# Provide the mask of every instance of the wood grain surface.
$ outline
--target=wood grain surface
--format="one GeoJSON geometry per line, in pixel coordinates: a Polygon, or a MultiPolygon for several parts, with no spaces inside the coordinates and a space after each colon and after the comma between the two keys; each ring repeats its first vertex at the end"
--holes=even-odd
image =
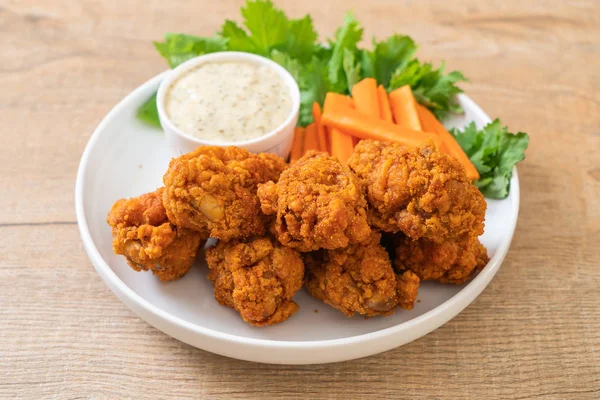
{"type": "Polygon", "coordinates": [[[353,9],[365,26],[366,37],[383,37],[398,31],[412,35],[421,46],[419,56],[463,71],[472,80],[465,89],[490,115],[498,117],[512,129],[526,131],[532,137],[526,160],[518,167],[521,180],[521,212],[512,247],[498,275],[476,301],[452,321],[420,340],[377,356],[338,364],[310,366],[270,366],[232,360],[192,348],[152,328],[122,305],[94,271],[81,245],[74,213],[73,188],[79,160],[90,134],[112,106],[138,85],[167,68],[150,43],[169,31],[210,34],[227,18],[238,18],[241,1],[0,0],[0,111],[1,131],[0,162],[0,398],[35,399],[200,398],[387,398],[600,399],[600,94],[600,2],[593,0],[552,1],[405,1],[387,0],[305,1],[279,0],[278,4],[294,17],[310,12],[322,37],[331,36],[346,10],[353,9]]]}

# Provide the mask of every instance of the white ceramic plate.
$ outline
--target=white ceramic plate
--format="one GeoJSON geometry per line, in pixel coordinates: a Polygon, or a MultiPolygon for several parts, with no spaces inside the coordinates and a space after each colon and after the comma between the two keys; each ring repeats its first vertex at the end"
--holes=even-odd
{"type": "MultiPolygon", "coordinates": [[[[120,198],[136,196],[159,187],[171,156],[161,130],[144,125],[135,118],[136,109],[157,89],[164,73],[142,85],[126,97],[105,117],[92,136],[81,159],[76,184],[76,210],[79,227],[85,248],[98,273],[114,293],[134,312],[153,326],[171,336],[198,348],[230,357],[257,362],[287,364],[305,364],[343,361],[379,353],[410,342],[434,330],[458,314],[478,296],[497,272],[508,250],[516,224],[519,206],[519,183],[515,168],[509,198],[500,201],[488,200],[485,234],[481,238],[491,257],[490,262],[474,280],[463,286],[445,285],[432,282],[424,282],[419,291],[419,301],[411,311],[398,310],[393,316],[367,319],[357,317],[350,319],[338,311],[314,299],[304,289],[294,297],[301,309],[292,318],[277,326],[258,328],[249,326],[232,310],[220,305],[214,300],[212,286],[206,277],[207,267],[201,261],[184,278],[164,285],[149,272],[139,273],[128,267],[123,257],[114,255],[111,246],[111,231],[106,222],[106,216],[113,202],[120,198]]],[[[468,96],[460,95],[459,99],[466,113],[448,122],[449,126],[463,127],[468,121],[475,121],[480,128],[491,120],[468,96]]]]}

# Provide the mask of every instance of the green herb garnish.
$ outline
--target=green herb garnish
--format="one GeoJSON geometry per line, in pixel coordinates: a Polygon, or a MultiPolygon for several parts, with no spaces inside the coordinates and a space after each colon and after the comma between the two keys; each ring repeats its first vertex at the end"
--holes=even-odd
{"type": "Polygon", "coordinates": [[[137,118],[144,122],[157,127],[161,126],[160,124],[156,102],[156,98],[157,94],[155,93],[138,109],[137,114],[137,118]]]}
{"type": "Polygon", "coordinates": [[[455,100],[455,95],[463,91],[454,84],[463,81],[468,81],[461,72],[457,71],[444,75],[444,63],[437,69],[433,68],[432,64],[426,63],[421,63],[415,59],[409,62],[405,65],[395,70],[391,77],[389,89],[391,90],[409,84],[417,101],[427,107],[440,119],[444,119],[448,113],[458,113],[463,111],[455,100]]]}
{"type": "Polygon", "coordinates": [[[455,129],[450,131],[476,168],[480,174],[480,179],[474,183],[486,197],[500,199],[506,198],[509,193],[513,167],[525,158],[525,151],[529,142],[529,136],[521,131],[516,134],[509,133],[507,128],[502,126],[501,122],[497,119],[480,130],[477,129],[473,121],[462,131],[455,129]]]}

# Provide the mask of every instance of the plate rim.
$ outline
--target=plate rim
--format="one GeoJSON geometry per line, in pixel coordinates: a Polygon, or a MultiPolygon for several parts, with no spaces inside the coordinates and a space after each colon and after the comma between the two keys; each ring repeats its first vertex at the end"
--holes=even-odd
{"type": "MultiPolygon", "coordinates": [[[[436,321],[423,329],[421,333],[408,342],[418,339],[443,325],[465,309],[487,286],[499,269],[510,247],[518,219],[520,203],[520,188],[517,167],[513,168],[511,183],[512,206],[515,210],[509,222],[510,234],[502,240],[496,253],[481,272],[470,282],[453,296],[436,307],[412,319],[390,327],[371,332],[343,338],[305,341],[282,341],[267,339],[250,338],[223,332],[201,326],[178,317],[152,304],[134,291],[120,279],[101,255],[92,238],[84,208],[85,185],[84,178],[86,174],[91,154],[105,127],[131,100],[149,87],[157,86],[170,70],[167,70],[146,81],[122,98],[104,117],[91,136],[87,143],[79,163],[75,185],[75,208],[78,226],[84,246],[90,260],[101,277],[117,297],[138,316],[152,325],[157,327],[121,297],[114,289],[117,289],[138,307],[177,327],[221,342],[257,346],[267,349],[281,349],[316,350],[334,347],[339,347],[370,342],[392,335],[399,335],[428,321],[436,321]]],[[[466,94],[462,93],[457,96],[470,107],[486,123],[491,122],[490,117],[466,94]]],[[[399,347],[396,345],[389,348],[399,347]]]]}

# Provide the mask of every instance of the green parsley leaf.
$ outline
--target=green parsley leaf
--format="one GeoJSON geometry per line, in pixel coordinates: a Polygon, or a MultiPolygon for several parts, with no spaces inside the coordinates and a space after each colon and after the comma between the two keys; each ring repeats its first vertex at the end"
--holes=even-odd
{"type": "Polygon", "coordinates": [[[136,115],[138,119],[153,126],[157,127],[161,127],[159,119],[158,112],[156,104],[156,99],[157,93],[154,93],[138,110],[136,115]]]}
{"type": "Polygon", "coordinates": [[[224,51],[227,49],[227,39],[218,36],[208,37],[200,37],[191,35],[167,33],[164,42],[154,42],[154,46],[167,61],[170,67],[173,68],[186,61],[197,56],[210,53],[224,51]]]}
{"type": "Polygon", "coordinates": [[[421,64],[416,58],[404,66],[400,66],[392,75],[390,80],[389,91],[405,85],[410,85],[416,100],[420,103],[431,109],[438,118],[443,119],[449,112],[462,112],[461,108],[455,100],[455,95],[462,92],[462,89],[456,86],[456,83],[467,80],[460,72],[454,71],[448,74],[444,75],[444,62],[437,70],[433,68],[432,64],[428,63],[421,64]]]}
{"type": "Polygon", "coordinates": [[[290,21],[288,39],[283,50],[287,51],[289,55],[302,61],[303,62],[307,62],[312,59],[318,37],[313,25],[312,19],[308,14],[304,18],[290,21]]]}
{"type": "Polygon", "coordinates": [[[314,48],[313,57],[315,57],[321,60],[327,61],[331,59],[332,54],[333,50],[330,45],[324,45],[317,44],[314,48]]]}
{"type": "Polygon", "coordinates": [[[480,174],[480,179],[474,183],[487,198],[504,199],[509,193],[513,167],[525,158],[525,151],[529,142],[529,137],[526,133],[520,132],[516,134],[509,133],[507,128],[502,126],[501,122],[496,119],[481,130],[477,129],[474,122],[470,124],[462,131],[452,128],[451,133],[468,156],[480,174]]]}
{"type": "Polygon", "coordinates": [[[244,24],[250,33],[250,37],[255,46],[258,53],[265,56],[269,55],[271,50],[286,43],[288,39],[289,25],[288,19],[282,10],[276,8],[270,0],[247,1],[246,6],[241,8],[241,13],[244,18],[244,24]]]}
{"type": "Polygon", "coordinates": [[[361,66],[361,71],[364,78],[375,78],[376,75],[375,70],[375,59],[374,52],[366,49],[358,50],[358,58],[360,62],[361,66]]]}
{"type": "Polygon", "coordinates": [[[358,22],[351,13],[346,13],[343,25],[335,32],[335,41],[330,41],[330,45],[332,49],[331,57],[328,62],[328,80],[330,81],[333,91],[340,93],[348,93],[348,87],[343,66],[344,55],[346,51],[357,52],[357,44],[362,38],[363,31],[358,22]]]}
{"type": "Polygon", "coordinates": [[[298,60],[291,58],[288,54],[275,50],[270,54],[273,60],[288,70],[297,82],[300,90],[300,105],[298,125],[305,126],[313,122],[312,111],[313,102],[317,102],[322,105],[329,86],[327,82],[326,71],[326,66],[324,62],[315,57],[309,64],[301,64],[298,60]]]}
{"type": "Polygon", "coordinates": [[[228,40],[227,45],[227,50],[232,51],[236,51],[252,53],[259,53],[259,50],[247,33],[234,22],[230,20],[226,20],[219,33],[219,35],[228,40]]]}
{"type": "Polygon", "coordinates": [[[302,76],[299,85],[301,93],[301,107],[299,121],[299,125],[304,126],[313,122],[312,109],[313,103],[316,102],[323,106],[326,93],[331,91],[331,84],[328,79],[327,72],[327,63],[315,57],[309,64],[304,66],[305,72],[302,76]]]}
{"type": "Polygon", "coordinates": [[[366,53],[371,62],[369,67],[371,76],[375,78],[379,84],[388,87],[393,72],[404,67],[412,58],[417,50],[417,46],[409,36],[399,35],[397,34],[390,37],[386,40],[382,42],[373,41],[373,51],[366,53]]]}
{"type": "Polygon", "coordinates": [[[455,133],[454,136],[460,146],[467,155],[472,155],[476,149],[480,148],[483,140],[483,134],[477,130],[475,123],[469,123],[462,132],[456,131],[456,135],[455,133]]]}
{"type": "Polygon", "coordinates": [[[271,59],[286,69],[293,76],[296,81],[300,80],[303,69],[302,63],[298,60],[293,58],[288,54],[284,52],[277,50],[273,50],[270,55],[271,59]]]}
{"type": "Polygon", "coordinates": [[[362,79],[361,74],[361,67],[360,63],[356,61],[356,53],[351,51],[347,49],[344,49],[343,66],[344,71],[346,78],[347,83],[348,91],[351,91],[352,87],[362,79]]]}

